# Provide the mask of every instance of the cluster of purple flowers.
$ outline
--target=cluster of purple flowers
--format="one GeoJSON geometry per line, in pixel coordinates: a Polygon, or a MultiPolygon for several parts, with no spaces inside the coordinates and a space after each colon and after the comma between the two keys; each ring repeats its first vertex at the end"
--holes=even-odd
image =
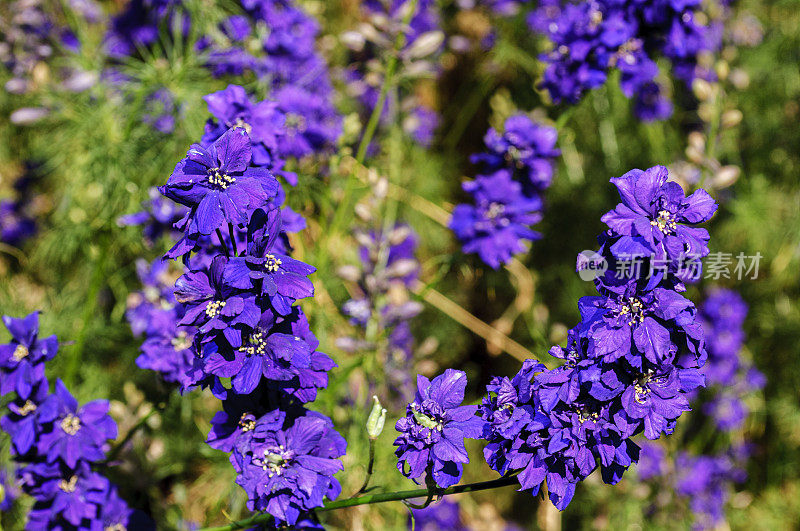
{"type": "Polygon", "coordinates": [[[659,72],[656,62],[658,54],[670,60],[676,77],[690,86],[695,78],[713,75],[698,66],[698,54],[716,49],[720,43],[721,31],[715,24],[704,25],[700,0],[629,0],[619,1],[603,0],[577,1],[547,0],[531,13],[529,23],[533,29],[547,36],[553,44],[553,50],[542,57],[547,64],[542,84],[555,102],[577,103],[587,91],[603,85],[612,69],[620,70],[620,87],[627,97],[633,98],[636,115],[646,121],[665,119],[672,113],[672,105],[665,97],[663,88],[655,80],[659,72]]]}
{"type": "MultiPolygon", "coordinates": [[[[343,467],[337,458],[344,454],[346,443],[327,418],[303,407],[316,398],[318,390],[327,386],[327,374],[336,364],[317,348],[319,344],[296,301],[313,296],[314,288],[308,277],[316,269],[293,258],[286,233],[303,227],[303,219],[282,204],[285,193],[272,172],[281,173],[280,138],[285,117],[272,101],[253,104],[241,87],[232,86],[205,98],[213,115],[200,143],[191,145],[186,157],[177,164],[167,183],[158,190],[183,207],[182,216],[175,224],[181,238],[164,257],[182,259],[184,273],[172,284],[167,264],[160,262],[139,267],[144,289],[129,303],[128,318],[134,331],[146,335],[138,365],[158,371],[185,390],[197,387],[210,387],[214,395],[223,401],[223,410],[214,417],[208,441],[211,446],[232,453],[230,460],[238,474],[237,483],[247,491],[249,509],[271,513],[278,521],[293,524],[309,510],[338,495],[341,488],[332,475],[343,467]]],[[[173,210],[160,217],[147,213],[136,216],[152,234],[163,233],[165,222],[173,220],[177,212],[173,210]]]]}
{"type": "MultiPolygon", "coordinates": [[[[282,157],[303,157],[331,147],[342,133],[341,119],[332,103],[333,90],[326,63],[314,47],[319,29],[317,23],[291,0],[239,0],[241,13],[227,17],[214,32],[201,36],[196,43],[197,50],[202,56],[208,69],[216,76],[239,75],[252,72],[269,86],[271,102],[262,104],[259,109],[248,101],[239,101],[242,107],[230,112],[264,112],[265,105],[272,107],[273,118],[261,116],[265,119],[279,120],[272,125],[281,130],[277,143],[282,157]]],[[[138,50],[152,47],[163,34],[170,35],[176,23],[185,36],[189,34],[190,19],[183,9],[183,0],[132,0],[123,12],[113,18],[106,39],[106,48],[111,57],[120,58],[136,54],[138,50]]],[[[159,91],[151,96],[148,102],[153,109],[148,119],[156,129],[163,132],[171,130],[175,121],[174,103],[169,92],[159,91]]],[[[223,92],[208,97],[248,100],[243,90],[234,94],[223,92]]],[[[224,129],[234,126],[212,109],[212,113],[224,129]]]]}
{"type": "Polygon", "coordinates": [[[747,314],[747,306],[738,293],[727,289],[716,289],[708,294],[700,312],[706,339],[706,345],[709,357],[705,374],[710,388],[715,394],[704,406],[704,412],[714,420],[718,429],[725,431],[734,431],[741,427],[750,411],[742,400],[746,394],[763,388],[766,382],[764,376],[742,356],[742,347],[744,340],[743,324],[747,314]]]}
{"type": "MultiPolygon", "coordinates": [[[[45,376],[45,364],[57,354],[58,342],[55,336],[39,337],[38,312],[23,318],[3,317],[3,321],[11,336],[11,342],[0,346],[0,395],[15,394],[8,404],[8,414],[0,420],[0,427],[10,435],[12,455],[18,466],[16,476],[24,492],[32,496],[35,502],[30,512],[26,529],[92,529],[125,528],[139,517],[119,497],[115,486],[95,470],[105,458],[108,440],[117,437],[117,425],[108,414],[108,401],[96,400],[80,406],[61,380],[56,380],[54,393],[49,393],[49,384],[45,376]]],[[[147,522],[137,520],[141,529],[152,528],[147,522]]]]}
{"type": "Polygon", "coordinates": [[[614,485],[639,455],[639,448],[630,438],[642,432],[651,440],[673,432],[677,418],[689,409],[688,395],[704,382],[700,369],[706,358],[702,326],[693,303],[681,295],[686,288],[676,274],[682,261],[670,255],[670,250],[693,248],[700,257],[708,253],[706,231],[692,226],[711,218],[717,206],[703,189],[687,197],[677,183],[669,182],[666,167],[655,167],[645,171],[635,170],[612,180],[618,189],[623,202],[602,218],[610,228],[600,236],[600,254],[610,263],[629,260],[633,252],[646,261],[654,256],[667,257],[666,267],[653,277],[645,270],[619,279],[614,267],[594,280],[600,295],[580,298],[581,322],[570,331],[567,347],[554,346],[549,353],[565,363],[552,371],[530,359],[514,378],[494,378],[490,384],[480,412],[487,423],[485,436],[489,441],[484,453],[489,465],[503,475],[518,470],[521,489],[537,492],[543,480],[556,507],[563,510],[574,496],[575,485],[599,467],[604,481],[614,485]]]}
{"type": "MultiPolygon", "coordinates": [[[[349,316],[351,324],[367,330],[372,322],[377,325],[378,335],[385,334],[386,344],[385,374],[387,379],[388,395],[405,405],[413,393],[413,382],[411,376],[414,338],[411,331],[410,320],[422,310],[420,303],[409,299],[408,291],[417,280],[420,265],[415,257],[418,237],[408,225],[399,224],[387,231],[357,231],[356,238],[360,244],[359,255],[362,267],[344,267],[339,272],[345,279],[354,283],[353,288],[354,296],[343,305],[342,311],[349,316]]],[[[340,338],[336,345],[348,351],[377,349],[375,344],[350,338],[340,338]]]]}
{"type": "Polygon", "coordinates": [[[31,172],[17,180],[14,184],[16,198],[0,199],[0,242],[14,246],[19,246],[27,239],[34,235],[36,231],[36,223],[30,212],[31,200],[30,185],[33,177],[31,172]]]}
{"type": "MultiPolygon", "coordinates": [[[[715,424],[715,435],[740,432],[749,411],[742,399],[745,395],[763,387],[765,383],[764,376],[741,356],[744,339],[743,324],[747,314],[747,306],[739,294],[732,290],[717,288],[710,292],[702,306],[699,315],[704,329],[708,360],[704,370],[712,397],[703,405],[703,411],[715,424]]],[[[695,529],[711,529],[723,525],[725,518],[724,509],[734,484],[743,482],[747,476],[744,466],[750,454],[750,448],[746,443],[738,442],[717,453],[696,455],[680,452],[673,460],[668,457],[664,448],[653,443],[643,445],[638,474],[641,480],[651,482],[666,482],[679,498],[688,501],[695,529]]]]}
{"type": "MultiPolygon", "coordinates": [[[[443,49],[444,34],[439,30],[440,22],[437,6],[432,0],[419,0],[411,13],[412,3],[408,0],[367,0],[361,5],[364,21],[355,29],[346,33],[343,39],[350,52],[348,66],[342,75],[347,84],[347,93],[361,104],[365,114],[371,114],[379,102],[379,97],[385,77],[385,56],[391,53],[400,35],[405,40],[399,52],[402,67],[399,75],[407,80],[438,75],[438,67],[432,58],[443,49]]],[[[396,98],[391,92],[381,111],[381,123],[385,125],[400,121],[404,130],[415,142],[424,147],[428,147],[432,144],[439,121],[438,113],[412,91],[398,89],[396,98]]]]}
{"type": "Polygon", "coordinates": [[[557,131],[553,128],[535,123],[522,113],[506,119],[503,133],[491,128],[484,137],[486,152],[473,155],[471,161],[479,166],[481,173],[476,179],[463,184],[463,190],[472,196],[473,204],[458,204],[453,211],[450,227],[461,241],[464,253],[477,253],[483,262],[495,269],[510,261],[513,256],[524,251],[523,241],[533,241],[540,236],[530,227],[540,221],[543,204],[542,193],[550,184],[553,174],[553,161],[560,153],[556,147],[557,131]]]}

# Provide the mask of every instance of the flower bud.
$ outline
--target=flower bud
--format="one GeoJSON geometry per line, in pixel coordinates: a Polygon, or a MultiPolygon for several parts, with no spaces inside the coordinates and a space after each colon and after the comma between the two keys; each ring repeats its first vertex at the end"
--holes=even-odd
{"type": "Polygon", "coordinates": [[[368,435],[370,439],[375,440],[379,437],[383,430],[387,411],[384,407],[383,409],[377,396],[373,396],[374,405],[369,415],[366,425],[368,435]]]}

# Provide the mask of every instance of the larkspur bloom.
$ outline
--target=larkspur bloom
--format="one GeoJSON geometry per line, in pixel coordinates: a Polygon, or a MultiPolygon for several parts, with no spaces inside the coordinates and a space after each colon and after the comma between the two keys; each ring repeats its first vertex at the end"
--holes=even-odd
{"type": "Polygon", "coordinates": [[[54,463],[60,459],[67,467],[74,468],[79,461],[95,462],[104,459],[106,441],[117,437],[117,425],[108,414],[109,403],[104,400],[96,400],[80,406],[77,401],[69,392],[61,380],[56,380],[55,393],[47,397],[41,405],[38,414],[38,423],[47,425],[51,423],[52,429],[41,434],[37,444],[39,453],[47,456],[47,463],[54,463]]]}
{"type": "Polygon", "coordinates": [[[205,96],[204,98],[213,117],[207,121],[202,141],[204,146],[209,146],[231,128],[239,127],[246,131],[252,144],[252,163],[257,166],[265,166],[273,171],[280,170],[284,162],[278,158],[277,147],[277,138],[284,133],[285,116],[277,109],[277,103],[269,100],[253,103],[243,87],[236,85],[230,85],[225,89],[205,96]]]}
{"type": "Polygon", "coordinates": [[[247,444],[235,444],[231,461],[237,472],[237,484],[243,487],[248,496],[248,507],[255,511],[266,511],[280,521],[293,526],[301,515],[316,507],[322,506],[324,497],[333,500],[341,493],[341,487],[333,475],[343,468],[338,458],[346,452],[346,442],[334,429],[330,420],[319,414],[309,412],[293,420],[288,427],[276,429],[273,417],[266,416],[254,421],[252,428],[239,435],[248,437],[247,444]]]}
{"type": "Polygon", "coordinates": [[[8,404],[9,413],[0,420],[0,428],[10,435],[13,452],[20,456],[26,455],[36,443],[45,429],[49,427],[48,423],[40,422],[39,418],[40,412],[40,407],[48,395],[48,382],[44,380],[36,385],[29,396],[25,399],[18,397],[8,404]]]}
{"type": "Polygon", "coordinates": [[[0,202],[0,241],[9,245],[18,246],[23,242],[36,233],[36,222],[24,213],[24,204],[18,201],[3,198],[0,202]]]}
{"type": "Polygon", "coordinates": [[[2,320],[12,337],[11,343],[0,345],[0,395],[4,395],[15,390],[21,399],[28,398],[37,384],[45,381],[45,362],[50,360],[56,355],[58,348],[58,342],[55,336],[39,337],[39,312],[34,312],[23,318],[15,318],[8,316],[3,316],[2,320]]]}
{"type": "Polygon", "coordinates": [[[173,226],[184,217],[188,211],[186,207],[177,204],[162,197],[157,188],[151,188],[148,192],[149,200],[142,203],[144,210],[120,217],[117,222],[121,226],[142,226],[142,232],[145,242],[152,247],[162,235],[168,235],[173,239],[177,239],[180,234],[173,226]]]}
{"type": "Polygon", "coordinates": [[[19,471],[24,488],[37,500],[29,514],[28,529],[37,530],[69,528],[69,524],[78,528],[89,528],[92,522],[97,522],[101,505],[105,502],[109,483],[106,478],[91,470],[87,463],[82,463],[76,468],[66,468],[57,463],[42,463],[30,464],[19,471]]]}
{"type": "Polygon", "coordinates": [[[561,154],[556,147],[557,133],[556,129],[535,123],[525,114],[517,114],[510,117],[505,121],[503,131],[498,131],[493,128],[489,129],[484,138],[487,151],[472,155],[471,161],[481,167],[482,172],[492,173],[502,169],[509,169],[523,186],[523,190],[529,197],[549,187],[553,174],[553,160],[561,154]]]}
{"type": "Polygon", "coordinates": [[[187,272],[176,281],[175,294],[177,300],[185,305],[185,314],[179,324],[195,327],[202,336],[201,342],[207,342],[222,336],[232,348],[242,347],[244,335],[257,325],[262,313],[258,307],[255,294],[226,285],[222,278],[229,258],[217,255],[207,269],[187,272]]]}
{"type": "Polygon", "coordinates": [[[412,510],[408,520],[408,529],[415,529],[421,531],[437,531],[441,530],[454,531],[465,531],[469,528],[463,525],[460,515],[460,507],[458,503],[447,499],[443,499],[426,508],[412,510]]]}
{"type": "MultiPolygon", "coordinates": [[[[678,417],[689,408],[689,399],[704,382],[701,369],[707,358],[700,319],[694,305],[680,294],[686,289],[677,274],[679,258],[667,255],[669,267],[652,276],[646,268],[635,269],[618,279],[612,268],[594,279],[599,295],[580,299],[581,322],[568,332],[567,347],[555,347],[549,352],[564,363],[551,371],[529,360],[514,379],[493,378],[480,411],[489,424],[485,436],[490,441],[484,454],[489,464],[503,475],[518,470],[521,489],[536,492],[544,480],[553,504],[562,511],[574,496],[576,485],[599,467],[604,481],[614,485],[639,457],[639,448],[630,438],[642,432],[651,440],[672,432],[678,417]]],[[[688,224],[703,221],[712,215],[717,205],[706,202],[698,191],[688,201],[680,188],[666,187],[674,200],[660,203],[686,205],[675,209],[688,224]]],[[[646,204],[662,201],[661,187],[666,180],[640,181],[641,188],[624,179],[613,179],[626,205],[631,198],[646,198],[646,204]]],[[[612,266],[618,265],[612,250],[621,240],[633,238],[630,231],[618,230],[613,211],[602,218],[610,227],[600,236],[600,255],[612,266]]],[[[658,226],[651,219],[641,214],[648,227],[658,226]]],[[[633,172],[629,176],[634,179],[646,172],[633,172]]],[[[647,171],[658,174],[658,168],[647,171]]]]}
{"type": "Polygon", "coordinates": [[[275,245],[282,232],[282,216],[280,210],[274,208],[268,212],[259,209],[252,214],[248,228],[248,246],[244,256],[230,258],[225,268],[223,279],[228,286],[246,290],[260,285],[260,294],[269,297],[277,312],[283,315],[290,313],[292,303],[296,300],[313,296],[314,292],[313,284],[307,277],[314,272],[315,268],[276,250],[275,245]]]}
{"type": "Polygon", "coordinates": [[[477,253],[483,262],[495,269],[510,261],[513,256],[526,250],[523,241],[533,241],[539,238],[539,234],[529,227],[541,221],[542,202],[538,197],[528,198],[522,193],[522,185],[512,179],[508,170],[500,170],[492,175],[479,176],[473,181],[465,182],[462,188],[474,198],[474,204],[460,204],[455,207],[449,226],[461,241],[464,253],[477,253]]]}
{"type": "Polygon", "coordinates": [[[668,180],[669,174],[666,167],[657,166],[644,170],[632,170],[621,177],[612,179],[613,184],[618,188],[622,201],[614,210],[604,215],[602,221],[622,237],[611,246],[611,253],[620,258],[635,256],[653,256],[657,259],[670,260],[670,266],[682,280],[696,280],[699,275],[692,275],[690,270],[681,271],[679,266],[687,261],[696,261],[708,254],[708,230],[693,226],[709,220],[717,209],[716,203],[705,190],[699,189],[687,197],[679,184],[668,180]]]}
{"type": "Polygon", "coordinates": [[[463,443],[465,438],[481,438],[485,422],[475,415],[479,406],[461,406],[467,382],[466,373],[447,368],[444,373],[431,380],[421,375],[417,378],[417,392],[414,400],[406,407],[406,416],[396,422],[396,429],[400,434],[393,444],[397,447],[395,453],[398,458],[398,469],[407,477],[417,479],[425,475],[426,479],[443,488],[456,484],[461,478],[463,464],[470,461],[463,443]]]}
{"type": "Polygon", "coordinates": [[[553,50],[541,57],[547,64],[541,85],[555,102],[577,103],[587,92],[604,84],[612,68],[620,71],[620,84],[624,94],[635,101],[635,112],[643,120],[664,119],[671,115],[671,106],[664,96],[664,88],[654,81],[660,72],[655,62],[659,54],[672,61],[672,73],[690,87],[695,78],[707,78],[713,75],[698,65],[698,55],[716,50],[720,44],[718,25],[714,23],[701,24],[700,2],[696,0],[681,2],[662,0],[647,3],[636,0],[615,1],[603,0],[573,2],[557,0],[545,0],[529,17],[529,24],[534,30],[547,36],[553,44],[553,50]]]}
{"type": "Polygon", "coordinates": [[[187,153],[187,157],[177,164],[168,182],[159,189],[165,196],[192,209],[184,221],[184,230],[187,236],[208,235],[228,223],[238,225],[246,223],[248,211],[260,207],[277,194],[278,183],[268,170],[249,166],[252,154],[251,142],[245,129],[234,128],[229,130],[207,148],[195,143],[187,153]]]}

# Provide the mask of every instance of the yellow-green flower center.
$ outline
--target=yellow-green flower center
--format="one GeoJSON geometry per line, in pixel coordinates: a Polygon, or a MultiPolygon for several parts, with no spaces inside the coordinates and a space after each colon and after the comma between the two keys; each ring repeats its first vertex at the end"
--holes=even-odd
{"type": "Polygon", "coordinates": [[[75,435],[79,431],[81,427],[81,423],[80,419],[76,415],[69,414],[63,418],[60,424],[61,429],[66,433],[70,435],[75,435]]]}
{"type": "Polygon", "coordinates": [[[272,273],[277,272],[282,264],[282,261],[271,254],[267,254],[265,257],[266,260],[264,264],[264,267],[267,271],[272,273]]]}
{"type": "Polygon", "coordinates": [[[210,301],[207,306],[205,311],[207,316],[210,318],[214,318],[218,316],[226,305],[226,301],[210,301]]]}
{"type": "Polygon", "coordinates": [[[14,360],[18,362],[20,361],[29,355],[29,351],[27,347],[21,344],[16,346],[12,356],[14,360]]]}
{"type": "Polygon", "coordinates": [[[672,213],[666,210],[660,210],[657,218],[650,221],[651,225],[656,226],[662,233],[666,234],[670,234],[674,232],[677,226],[677,224],[672,213]]]}
{"type": "Polygon", "coordinates": [[[220,172],[219,168],[214,168],[209,170],[208,177],[208,182],[212,185],[220,188],[224,190],[229,186],[236,182],[236,178],[226,173],[220,172]]]}
{"type": "Polygon", "coordinates": [[[65,479],[60,480],[58,485],[61,490],[67,493],[71,493],[76,490],[77,482],[77,476],[71,476],[69,480],[63,480],[65,479]]]}

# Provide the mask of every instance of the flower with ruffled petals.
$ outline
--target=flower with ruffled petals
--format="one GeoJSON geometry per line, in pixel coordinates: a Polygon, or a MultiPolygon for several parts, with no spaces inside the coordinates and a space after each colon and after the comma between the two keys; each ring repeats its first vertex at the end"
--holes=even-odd
{"type": "Polygon", "coordinates": [[[398,447],[395,452],[398,459],[398,469],[407,477],[416,479],[425,475],[439,486],[445,488],[456,484],[461,478],[463,463],[470,462],[464,444],[464,438],[481,438],[485,422],[475,415],[479,406],[461,406],[467,382],[466,375],[463,371],[446,369],[444,373],[431,380],[421,375],[417,377],[417,391],[414,401],[406,407],[406,416],[396,422],[396,429],[400,434],[393,444],[398,447]]]}
{"type": "Polygon", "coordinates": [[[38,452],[42,455],[46,455],[48,463],[53,463],[59,459],[70,468],[74,468],[79,461],[83,460],[93,462],[104,459],[106,441],[117,437],[117,425],[108,414],[109,403],[104,400],[96,400],[79,407],[77,400],[71,395],[61,380],[56,380],[55,393],[46,398],[40,408],[38,420],[41,424],[52,424],[52,429],[42,434],[37,443],[38,452]]]}
{"type": "Polygon", "coordinates": [[[208,235],[227,223],[238,225],[246,223],[248,212],[263,205],[278,192],[278,182],[266,169],[250,167],[252,150],[250,138],[243,128],[234,128],[229,130],[207,148],[195,143],[187,153],[187,157],[178,163],[168,181],[160,190],[165,196],[192,209],[184,220],[184,230],[187,236],[208,235]]]}
{"type": "Polygon", "coordinates": [[[251,510],[268,512],[282,523],[295,524],[301,514],[323,505],[323,497],[334,500],[341,491],[341,487],[333,475],[344,467],[338,459],[345,453],[346,442],[334,429],[331,421],[322,415],[310,412],[297,418],[287,428],[275,429],[273,417],[263,417],[254,422],[252,429],[244,433],[250,439],[246,445],[235,444],[231,461],[238,474],[236,482],[246,491],[248,498],[248,506],[251,510]]]}
{"type": "Polygon", "coordinates": [[[23,399],[28,398],[36,385],[44,380],[45,362],[50,360],[56,355],[58,348],[58,342],[55,336],[39,338],[39,312],[34,312],[23,318],[15,318],[8,316],[3,316],[2,320],[12,337],[12,341],[7,344],[0,345],[0,396],[14,391],[23,399]]]}

